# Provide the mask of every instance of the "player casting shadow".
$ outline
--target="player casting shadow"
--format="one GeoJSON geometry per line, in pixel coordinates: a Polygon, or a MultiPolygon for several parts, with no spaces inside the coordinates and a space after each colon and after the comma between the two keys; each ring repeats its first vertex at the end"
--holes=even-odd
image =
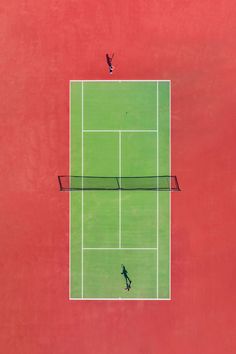
{"type": "Polygon", "coordinates": [[[114,52],[110,58],[109,54],[106,54],[106,60],[109,67],[109,72],[111,75],[114,69],[114,65],[113,67],[112,62],[114,56],[114,52]]]}
{"type": "Polygon", "coordinates": [[[128,272],[123,264],[122,263],[121,268],[122,272],[121,273],[124,277],[126,282],[126,286],[125,290],[128,290],[128,292],[131,288],[131,284],[132,282],[128,275],[128,272]]]}

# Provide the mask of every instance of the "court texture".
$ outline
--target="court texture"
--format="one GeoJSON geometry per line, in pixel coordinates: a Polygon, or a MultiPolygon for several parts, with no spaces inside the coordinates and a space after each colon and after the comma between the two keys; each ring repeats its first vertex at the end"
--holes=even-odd
{"type": "MultiPolygon", "coordinates": [[[[70,237],[69,296],[71,300],[92,299],[121,299],[134,300],[140,299],[167,300],[171,298],[170,280],[170,231],[170,216],[171,208],[169,191],[131,190],[97,190],[84,191],[70,192],[70,237]],[[132,281],[132,287],[130,291],[125,290],[125,281],[121,273],[121,264],[124,264],[132,281]]],[[[80,81],[72,80],[70,84],[70,175],[85,176],[147,176],[170,175],[170,81],[80,81]]]]}

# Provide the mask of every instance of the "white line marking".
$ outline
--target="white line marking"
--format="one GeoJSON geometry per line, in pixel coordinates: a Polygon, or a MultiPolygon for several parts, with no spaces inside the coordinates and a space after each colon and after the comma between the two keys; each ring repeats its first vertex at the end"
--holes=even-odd
{"type": "MultiPolygon", "coordinates": [[[[71,195],[69,192],[69,299],[71,296],[71,195]]],[[[71,83],[69,83],[69,167],[70,175],[72,174],[71,171],[71,131],[71,83]]]]}
{"type": "MultiPolygon", "coordinates": [[[[159,289],[159,256],[158,252],[159,244],[159,194],[158,192],[156,193],[157,197],[157,297],[158,299],[159,289]]],[[[159,124],[159,90],[158,81],[157,83],[157,130],[158,132],[159,124]]],[[[157,177],[159,173],[159,137],[157,132],[157,147],[156,145],[157,153],[157,177]]],[[[157,182],[158,184],[158,179],[157,182]]]]}
{"type": "MultiPolygon", "coordinates": [[[[169,251],[169,296],[171,299],[171,236],[172,238],[171,233],[171,193],[169,192],[168,191],[169,195],[169,228],[169,251]]],[[[171,174],[171,80],[169,83],[169,161],[170,165],[169,170],[171,174]]]]}
{"type": "MultiPolygon", "coordinates": [[[[119,248],[121,248],[121,188],[119,191],[119,248]]],[[[119,133],[119,183],[121,187],[121,178],[122,174],[121,167],[121,130],[119,133]]]]}
{"type": "Polygon", "coordinates": [[[114,82],[169,82],[172,80],[124,80],[126,79],[118,80],[110,80],[110,78],[108,82],[108,80],[77,80],[72,79],[72,80],[69,81],[72,82],[107,82],[105,83],[114,82]]]}
{"type": "Polygon", "coordinates": [[[119,132],[126,133],[157,133],[157,130],[83,130],[84,133],[121,133],[119,132]]]}
{"type": "Polygon", "coordinates": [[[170,298],[82,298],[69,298],[69,300],[73,301],[77,300],[78,301],[113,301],[169,301],[172,299],[170,298]]]}
{"type": "Polygon", "coordinates": [[[156,247],[154,248],[124,248],[118,247],[120,248],[113,247],[115,248],[83,248],[83,250],[133,250],[138,251],[140,250],[144,251],[149,250],[155,250],[156,252],[157,248],[156,247]]]}
{"type": "MultiPolygon", "coordinates": [[[[82,207],[82,221],[81,226],[82,224],[81,235],[81,245],[82,249],[81,262],[81,273],[82,271],[81,278],[81,287],[82,299],[83,297],[83,284],[84,280],[83,261],[83,244],[84,220],[84,202],[83,183],[83,176],[82,179],[82,193],[81,198],[82,204],[81,209],[82,207]]],[[[82,83],[82,106],[81,104],[82,110],[82,152],[81,150],[82,158],[82,177],[84,174],[84,152],[84,144],[83,133],[84,121],[83,123],[84,117],[83,118],[84,110],[84,98],[83,85],[83,81],[82,83]]]]}

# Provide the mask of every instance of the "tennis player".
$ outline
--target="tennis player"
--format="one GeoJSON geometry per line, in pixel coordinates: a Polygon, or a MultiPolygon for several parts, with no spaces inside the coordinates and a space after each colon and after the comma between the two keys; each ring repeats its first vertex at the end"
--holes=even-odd
{"type": "Polygon", "coordinates": [[[131,280],[128,275],[128,272],[123,264],[121,265],[122,271],[121,273],[124,277],[126,282],[126,286],[125,290],[129,290],[128,291],[130,290],[132,281],[131,280]]]}
{"type": "Polygon", "coordinates": [[[114,52],[110,58],[109,54],[106,54],[106,60],[109,67],[109,73],[112,74],[114,67],[112,64],[113,56],[114,58],[114,52]]]}

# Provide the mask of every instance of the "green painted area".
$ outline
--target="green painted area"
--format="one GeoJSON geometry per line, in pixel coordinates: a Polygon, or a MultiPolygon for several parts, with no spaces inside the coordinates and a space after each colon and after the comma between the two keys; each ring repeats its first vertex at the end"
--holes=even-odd
{"type": "MultiPolygon", "coordinates": [[[[170,205],[168,192],[140,191],[85,191],[71,193],[70,213],[71,217],[71,268],[70,275],[71,289],[70,293],[72,298],[170,298],[169,279],[170,205]],[[120,264],[125,264],[133,282],[131,291],[124,291],[124,280],[120,272],[120,264]],[[113,248],[106,251],[100,248],[113,248]]],[[[170,128],[169,117],[169,82],[125,82],[71,82],[71,141],[70,146],[71,168],[70,173],[76,175],[99,176],[152,176],[170,174],[169,133],[170,128]],[[129,132],[125,130],[141,130],[141,132],[129,132]],[[94,130],[82,132],[82,125],[85,130],[94,130]],[[101,132],[101,130],[111,130],[108,132],[101,132]]]]}
{"type": "Polygon", "coordinates": [[[122,191],[122,212],[121,216],[122,224],[122,247],[140,247],[138,248],[147,247],[151,247],[155,248],[157,245],[157,194],[149,191],[122,191]]]}
{"type": "Polygon", "coordinates": [[[119,206],[118,195],[117,191],[88,191],[84,193],[84,247],[118,247],[119,243],[119,206]]]}
{"type": "Polygon", "coordinates": [[[84,133],[84,175],[91,176],[118,176],[119,172],[119,154],[118,133],[84,133]]]}
{"type": "Polygon", "coordinates": [[[156,298],[156,275],[154,270],[156,266],[156,251],[118,250],[102,250],[96,251],[84,250],[84,297],[91,298],[143,298],[156,298]],[[121,264],[125,264],[132,282],[132,288],[129,292],[124,290],[125,286],[125,281],[121,273],[121,264]]]}
{"type": "MultiPolygon", "coordinates": [[[[158,265],[159,273],[158,271],[159,297],[164,298],[168,298],[170,295],[170,291],[169,287],[170,277],[170,192],[161,192],[159,195],[159,242],[158,265]]],[[[159,131],[159,175],[166,175],[170,174],[170,124],[169,89],[169,83],[161,83],[159,86],[159,131]]]]}
{"type": "MultiPolygon", "coordinates": [[[[81,235],[82,221],[81,198],[81,193],[71,193],[70,196],[70,297],[81,297],[82,293],[81,291],[82,259],[82,248],[81,235]]],[[[70,161],[71,159],[70,168],[70,175],[81,175],[82,151],[81,147],[82,141],[81,137],[82,115],[81,105],[77,102],[81,102],[82,96],[81,83],[71,83],[70,106],[71,107],[70,114],[70,161]]]]}
{"type": "Polygon", "coordinates": [[[157,109],[156,102],[157,98],[156,91],[156,82],[99,82],[95,83],[84,83],[84,129],[108,130],[119,129],[156,129],[157,124],[156,113],[157,109]]]}
{"type": "Polygon", "coordinates": [[[157,133],[148,133],[143,132],[139,133],[122,133],[122,154],[121,158],[122,164],[122,176],[156,176],[157,172],[157,133]]]}

